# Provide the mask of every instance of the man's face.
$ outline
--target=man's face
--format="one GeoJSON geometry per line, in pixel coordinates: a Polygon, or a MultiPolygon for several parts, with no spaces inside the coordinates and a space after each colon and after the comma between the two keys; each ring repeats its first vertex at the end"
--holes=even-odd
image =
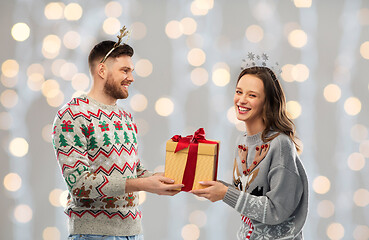
{"type": "Polygon", "coordinates": [[[132,75],[134,68],[131,57],[127,56],[121,56],[114,59],[110,62],[106,63],[108,71],[108,74],[106,82],[104,86],[104,92],[109,96],[115,99],[126,99],[128,96],[128,88],[130,84],[134,81],[133,75],[132,75]]]}

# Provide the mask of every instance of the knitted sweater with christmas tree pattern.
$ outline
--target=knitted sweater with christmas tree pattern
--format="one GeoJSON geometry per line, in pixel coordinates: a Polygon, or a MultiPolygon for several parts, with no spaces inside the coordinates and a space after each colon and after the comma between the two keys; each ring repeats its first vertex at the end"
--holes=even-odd
{"type": "Polygon", "coordinates": [[[125,187],[126,179],[151,176],[141,164],[137,154],[138,145],[137,140],[137,128],[130,114],[116,105],[104,105],[85,95],[73,99],[59,110],[55,118],[53,128],[53,142],[56,155],[63,176],[69,191],[68,201],[65,211],[69,218],[69,234],[88,234],[122,236],[129,236],[141,234],[141,213],[138,207],[138,193],[125,193],[125,187]]]}
{"type": "MultiPolygon", "coordinates": [[[[296,151],[294,144],[288,136],[281,133],[270,142],[264,143],[261,138],[261,133],[250,136],[244,134],[237,139],[236,156],[233,171],[233,186],[229,186],[228,190],[223,200],[226,203],[237,210],[242,216],[241,226],[238,232],[237,236],[239,240],[252,239],[274,240],[281,239],[293,239],[298,240],[303,239],[301,231],[306,220],[308,209],[308,180],[303,166],[296,151]]],[[[274,131],[269,134],[275,134],[274,131]]]]}

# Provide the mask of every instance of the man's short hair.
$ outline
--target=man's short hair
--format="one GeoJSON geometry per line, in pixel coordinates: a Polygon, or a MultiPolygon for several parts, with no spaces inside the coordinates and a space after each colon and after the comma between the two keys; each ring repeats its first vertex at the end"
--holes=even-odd
{"type": "MultiPolygon", "coordinates": [[[[107,41],[103,41],[94,46],[90,53],[88,59],[88,63],[91,71],[93,66],[96,61],[100,62],[105,56],[113,47],[115,43],[115,42],[109,40],[107,41]]],[[[107,59],[112,58],[116,58],[122,56],[127,56],[132,57],[134,53],[134,51],[132,47],[127,44],[123,44],[118,47],[111,53],[110,54],[107,59]]]]}

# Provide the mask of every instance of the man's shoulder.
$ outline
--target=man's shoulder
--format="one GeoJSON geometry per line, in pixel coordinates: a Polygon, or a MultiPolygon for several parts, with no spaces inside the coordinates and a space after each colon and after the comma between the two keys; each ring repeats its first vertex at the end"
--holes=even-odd
{"type": "Polygon", "coordinates": [[[72,98],[72,99],[61,107],[57,112],[58,117],[61,118],[66,114],[73,116],[80,113],[89,105],[89,100],[85,97],[87,96],[82,95],[82,96],[72,98]]]}
{"type": "Polygon", "coordinates": [[[74,107],[78,107],[84,105],[88,105],[90,104],[89,100],[86,95],[80,95],[82,96],[72,98],[68,103],[66,103],[67,106],[74,107]]]}

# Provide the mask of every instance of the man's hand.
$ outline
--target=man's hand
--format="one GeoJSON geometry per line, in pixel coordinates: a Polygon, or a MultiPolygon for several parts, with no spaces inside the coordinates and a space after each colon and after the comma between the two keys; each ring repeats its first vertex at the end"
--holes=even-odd
{"type": "Polygon", "coordinates": [[[216,181],[204,181],[199,183],[208,188],[203,189],[191,190],[190,192],[194,194],[199,197],[203,197],[213,202],[215,202],[223,199],[228,189],[228,187],[221,183],[216,181]]]}
{"type": "Polygon", "coordinates": [[[180,189],[185,185],[181,184],[173,184],[174,180],[171,179],[163,176],[160,174],[156,174],[149,177],[144,178],[128,179],[126,182],[126,192],[139,191],[144,191],[157,194],[160,195],[167,195],[172,196],[180,192],[180,189]]]}
{"type": "Polygon", "coordinates": [[[158,174],[142,179],[146,182],[143,185],[143,190],[149,192],[154,193],[160,195],[168,195],[172,196],[180,192],[180,189],[185,186],[182,184],[173,184],[174,180],[171,179],[158,174]]]}

